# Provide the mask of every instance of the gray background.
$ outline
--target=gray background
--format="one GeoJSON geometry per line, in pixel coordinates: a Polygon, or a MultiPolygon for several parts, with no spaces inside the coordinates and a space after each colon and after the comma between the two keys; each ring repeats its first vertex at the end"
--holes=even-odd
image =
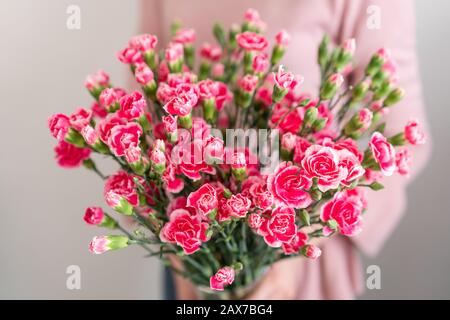
{"type": "MultiPolygon", "coordinates": [[[[53,142],[45,125],[48,115],[58,112],[70,113],[77,104],[88,106],[91,100],[82,85],[87,74],[101,67],[110,73],[115,84],[123,86],[127,84],[125,69],[115,58],[114,53],[138,30],[138,0],[128,1],[111,0],[91,1],[10,0],[0,2],[0,37],[2,44],[0,55],[0,252],[0,298],[57,298],[62,299],[91,298],[156,299],[161,297],[160,265],[153,259],[142,259],[141,249],[133,248],[101,256],[93,256],[87,250],[88,240],[99,231],[86,227],[81,219],[83,208],[90,205],[103,203],[101,191],[103,184],[96,176],[84,170],[63,170],[56,167],[53,158],[53,142]],[[66,9],[69,4],[78,4],[82,11],[82,30],[70,31],[66,29],[66,9]],[[66,267],[73,264],[80,265],[82,272],[82,290],[66,290],[66,267]]],[[[367,291],[362,298],[450,298],[450,232],[449,162],[450,158],[448,123],[450,115],[449,65],[450,47],[448,31],[450,27],[450,2],[445,0],[417,0],[418,48],[428,111],[434,142],[433,156],[427,168],[409,188],[409,206],[407,214],[378,257],[364,261],[365,265],[376,264],[382,268],[382,290],[367,291]]]]}

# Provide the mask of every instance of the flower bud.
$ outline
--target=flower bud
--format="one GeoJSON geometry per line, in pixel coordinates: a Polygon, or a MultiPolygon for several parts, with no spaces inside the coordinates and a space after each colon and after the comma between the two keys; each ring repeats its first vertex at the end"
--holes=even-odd
{"type": "Polygon", "coordinates": [[[280,65],[276,74],[273,74],[274,82],[275,82],[272,97],[273,102],[277,103],[281,101],[286,95],[289,91],[295,89],[299,82],[296,78],[293,73],[284,71],[284,66],[280,65]]]}
{"type": "Polygon", "coordinates": [[[338,227],[337,221],[333,219],[331,219],[327,221],[327,224],[328,228],[333,229],[331,230],[336,230],[338,227]]]}
{"type": "Polygon", "coordinates": [[[143,90],[146,96],[154,101],[155,101],[156,97],[157,84],[156,83],[154,79],[154,75],[151,69],[144,63],[138,64],[134,72],[135,73],[135,77],[137,82],[142,85],[143,90]]]}
{"type": "Polygon", "coordinates": [[[224,141],[221,139],[217,137],[211,137],[207,139],[207,140],[204,147],[204,158],[207,164],[219,164],[223,163],[224,149],[224,141]]]}
{"type": "Polygon", "coordinates": [[[263,31],[265,28],[265,23],[261,20],[259,12],[257,10],[250,8],[251,9],[247,9],[244,15],[244,22],[242,25],[242,30],[245,31],[253,31],[258,33],[259,32],[263,31]]]}
{"type": "Polygon", "coordinates": [[[232,265],[231,266],[235,271],[239,271],[243,270],[244,267],[242,263],[241,262],[237,262],[232,265]]]}
{"type": "Polygon", "coordinates": [[[165,54],[165,58],[168,64],[169,69],[171,73],[180,73],[182,70],[184,53],[184,49],[182,44],[178,43],[170,43],[166,49],[165,54]]]}
{"type": "Polygon", "coordinates": [[[318,247],[314,245],[309,244],[304,246],[301,249],[301,253],[306,257],[314,260],[315,259],[316,259],[321,255],[322,251],[318,247]]]}
{"type": "Polygon", "coordinates": [[[328,51],[329,41],[330,41],[328,35],[325,35],[322,40],[319,46],[318,53],[318,63],[322,70],[324,70],[329,59],[329,55],[328,51]]]}
{"type": "Polygon", "coordinates": [[[353,38],[349,39],[346,39],[348,40],[344,41],[341,47],[343,53],[348,54],[352,56],[354,55],[356,48],[356,40],[353,38]]]}
{"type": "Polygon", "coordinates": [[[182,27],[182,23],[179,19],[175,19],[170,25],[170,32],[171,36],[175,36],[177,33],[182,27]]]}
{"type": "Polygon", "coordinates": [[[312,125],[312,128],[314,132],[318,132],[325,128],[326,124],[327,126],[328,118],[319,118],[315,120],[312,125]]]}
{"type": "Polygon", "coordinates": [[[317,118],[318,114],[318,109],[315,107],[311,107],[306,110],[305,115],[303,121],[303,125],[306,127],[310,127],[317,118]]]}
{"type": "Polygon", "coordinates": [[[85,86],[93,97],[97,100],[102,90],[110,86],[109,79],[109,75],[104,72],[105,71],[100,70],[96,73],[91,75],[88,75],[85,81],[85,86]]]}
{"type": "Polygon", "coordinates": [[[401,132],[389,138],[388,141],[390,143],[394,146],[400,146],[405,145],[407,141],[406,140],[404,132],[401,132]]]}
{"type": "Polygon", "coordinates": [[[223,27],[221,24],[216,23],[215,25],[214,23],[213,32],[214,36],[222,48],[224,48],[226,44],[224,28],[223,27]]]}
{"type": "Polygon", "coordinates": [[[151,151],[150,156],[150,161],[152,169],[159,175],[161,175],[164,173],[166,166],[166,157],[163,151],[160,150],[156,148],[151,151]]]}
{"type": "Polygon", "coordinates": [[[358,112],[354,115],[344,128],[344,132],[347,136],[351,136],[354,133],[362,133],[366,131],[370,126],[372,123],[373,115],[372,111],[367,108],[363,108],[358,112]]]}
{"type": "Polygon", "coordinates": [[[214,229],[212,228],[210,228],[206,231],[205,235],[206,233],[206,238],[208,238],[208,239],[212,237],[214,233],[214,229]]]}
{"type": "Polygon", "coordinates": [[[120,195],[111,190],[111,191],[106,192],[105,197],[105,199],[108,205],[116,211],[123,214],[128,215],[132,215],[133,211],[133,206],[124,198],[120,195]]]}
{"type": "Polygon", "coordinates": [[[363,100],[365,97],[367,93],[370,86],[370,82],[369,80],[365,80],[358,83],[355,87],[352,94],[352,99],[354,102],[358,102],[363,100]]]}
{"type": "Polygon", "coordinates": [[[391,85],[390,82],[385,80],[385,81],[382,82],[378,88],[374,91],[373,100],[379,100],[383,98],[389,93],[391,89],[391,85]]]}
{"type": "Polygon", "coordinates": [[[170,143],[175,143],[178,139],[177,116],[167,115],[169,116],[164,116],[163,115],[162,120],[167,137],[170,143]]]}
{"type": "Polygon", "coordinates": [[[183,45],[183,50],[184,58],[185,62],[189,69],[191,69],[194,67],[195,51],[193,45],[194,42],[196,37],[195,30],[193,29],[183,29],[181,28],[177,30],[174,38],[174,42],[179,43],[183,45]]]}
{"type": "Polygon", "coordinates": [[[381,183],[377,182],[373,182],[373,183],[369,185],[371,186],[369,186],[372,190],[377,191],[384,189],[384,187],[381,183]]]}
{"type": "Polygon", "coordinates": [[[182,127],[189,130],[192,128],[192,116],[190,112],[188,115],[184,116],[179,116],[178,119],[178,124],[182,127]]]}
{"type": "Polygon", "coordinates": [[[154,50],[150,50],[150,51],[144,53],[143,56],[145,63],[153,70],[157,68],[157,58],[154,50]]]}
{"type": "Polygon", "coordinates": [[[229,34],[229,45],[230,49],[234,49],[238,46],[237,45],[236,37],[239,32],[241,32],[241,29],[239,25],[233,24],[230,29],[229,34]]]}
{"type": "Polygon", "coordinates": [[[233,175],[237,181],[241,182],[245,179],[247,175],[246,170],[246,161],[245,154],[241,152],[235,152],[232,157],[231,162],[231,170],[233,175]]]}
{"type": "Polygon", "coordinates": [[[257,77],[249,74],[248,74],[238,80],[238,86],[239,88],[237,93],[235,96],[236,104],[241,107],[246,108],[250,106],[252,100],[253,94],[255,90],[257,85],[258,79],[257,77]]]}
{"type": "Polygon", "coordinates": [[[129,150],[129,151],[126,155],[127,161],[134,173],[138,175],[144,175],[145,173],[149,168],[149,164],[147,159],[141,156],[141,152],[140,148],[133,148],[129,150]],[[134,154],[131,155],[130,152],[134,154]]]}
{"type": "Polygon", "coordinates": [[[404,129],[404,134],[405,138],[410,144],[415,145],[421,145],[426,143],[426,136],[424,131],[422,127],[418,121],[414,119],[411,119],[407,124],[404,129]]]}
{"type": "Polygon", "coordinates": [[[384,50],[385,49],[381,49],[374,55],[373,55],[369,63],[366,68],[365,73],[368,76],[372,77],[380,70],[383,65],[385,61],[386,56],[382,50],[384,50]]]}
{"type": "Polygon", "coordinates": [[[282,30],[277,34],[275,38],[276,40],[276,44],[273,49],[271,59],[271,65],[275,65],[279,63],[283,57],[285,53],[286,48],[289,44],[291,36],[284,30],[282,30]]]}
{"type": "Polygon", "coordinates": [[[259,214],[253,213],[248,216],[248,225],[253,229],[257,229],[261,226],[263,221],[262,222],[262,218],[259,214]]]}
{"type": "Polygon", "coordinates": [[[216,99],[214,98],[210,98],[212,99],[204,99],[202,103],[203,116],[207,122],[211,124],[215,123],[217,116],[216,99]]]}
{"type": "Polygon", "coordinates": [[[244,54],[243,62],[244,68],[244,72],[247,74],[251,74],[253,71],[253,67],[252,65],[254,56],[255,56],[253,52],[251,51],[246,51],[244,54]]]}
{"type": "Polygon", "coordinates": [[[335,73],[330,76],[324,84],[320,91],[320,99],[323,100],[328,100],[332,98],[336,93],[343,83],[344,80],[342,75],[338,73],[335,73]]]}
{"type": "Polygon", "coordinates": [[[310,217],[309,213],[305,210],[303,210],[305,209],[301,210],[300,214],[300,218],[303,224],[307,226],[310,226],[311,222],[310,224],[310,217]]]}
{"type": "Polygon", "coordinates": [[[292,132],[288,132],[284,134],[283,134],[281,138],[281,152],[280,154],[283,160],[287,161],[291,161],[292,160],[295,146],[296,145],[297,137],[296,135],[291,133],[292,132]]]}
{"type": "Polygon", "coordinates": [[[321,200],[323,195],[321,191],[319,189],[315,188],[314,188],[312,189],[311,189],[309,193],[312,199],[316,201],[320,201],[321,200]]]}
{"type": "Polygon", "coordinates": [[[386,98],[383,103],[383,106],[388,107],[393,105],[401,101],[404,96],[404,90],[400,88],[396,88],[390,92],[386,98]]]}
{"type": "Polygon", "coordinates": [[[116,221],[108,216],[104,214],[103,209],[100,207],[90,207],[86,209],[85,214],[83,218],[86,223],[90,225],[95,225],[108,228],[113,229],[117,228],[118,225],[116,221]]]}
{"type": "Polygon", "coordinates": [[[338,50],[338,53],[334,62],[335,65],[337,70],[340,71],[342,70],[348,65],[352,58],[354,54],[356,46],[356,42],[354,38],[345,41],[342,45],[338,50]]]}
{"type": "Polygon", "coordinates": [[[78,132],[71,128],[70,128],[66,136],[65,137],[65,141],[74,145],[81,148],[86,147],[86,144],[84,139],[82,135],[78,132]]]}
{"type": "Polygon", "coordinates": [[[89,245],[89,252],[96,254],[101,254],[111,250],[115,250],[127,247],[128,245],[129,239],[127,236],[113,235],[107,236],[97,236],[93,238],[89,245]]]}
{"type": "Polygon", "coordinates": [[[165,152],[166,149],[164,141],[160,139],[156,139],[152,144],[152,148],[154,149],[158,149],[163,152],[165,152]]]}
{"type": "Polygon", "coordinates": [[[281,148],[286,151],[288,152],[292,152],[294,149],[296,144],[297,138],[298,137],[294,134],[290,132],[286,132],[288,133],[283,134],[281,141],[281,148]]]}
{"type": "Polygon", "coordinates": [[[96,166],[93,160],[89,158],[82,161],[84,162],[82,163],[85,168],[89,170],[93,170],[97,167],[96,166]]]}
{"type": "Polygon", "coordinates": [[[184,47],[184,57],[186,64],[191,71],[194,67],[195,61],[195,50],[193,45],[191,44],[185,44],[184,47]]]}
{"type": "Polygon", "coordinates": [[[210,74],[211,70],[211,63],[208,61],[202,61],[200,65],[199,74],[199,80],[203,80],[208,78],[210,74]]]}

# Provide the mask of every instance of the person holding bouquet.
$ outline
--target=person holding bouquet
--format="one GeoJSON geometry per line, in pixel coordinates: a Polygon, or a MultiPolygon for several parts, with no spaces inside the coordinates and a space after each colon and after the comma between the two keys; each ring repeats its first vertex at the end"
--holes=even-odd
{"type": "MultiPolygon", "coordinates": [[[[287,0],[274,1],[266,0],[251,1],[165,0],[143,0],[141,4],[141,32],[158,34],[161,46],[167,44],[171,38],[164,28],[175,18],[179,18],[185,25],[196,29],[196,42],[213,41],[210,26],[218,21],[228,24],[236,22],[236,12],[244,12],[248,7],[257,9],[265,21],[260,20],[257,11],[246,11],[247,22],[258,24],[264,29],[266,23],[272,27],[267,32],[267,38],[274,38],[273,32],[284,28],[290,36],[290,44],[282,62],[305,77],[302,87],[303,92],[316,92],[320,82],[320,73],[316,61],[317,48],[325,32],[334,44],[340,44],[353,53],[358,63],[356,67],[349,66],[346,71],[351,81],[361,79],[364,73],[364,66],[369,62],[372,53],[382,47],[390,48],[392,56],[396,57],[397,64],[386,67],[392,76],[392,80],[398,83],[408,93],[396,108],[390,109],[386,117],[390,125],[388,134],[400,131],[411,115],[420,120],[426,132],[426,120],[416,54],[415,29],[413,2],[408,0],[377,0],[345,1],[323,0],[315,1],[301,0],[297,1],[287,0]],[[345,39],[355,39],[357,44],[356,52],[352,41],[345,43],[345,39]]],[[[426,163],[430,152],[431,145],[428,140],[428,145],[414,151],[414,165],[408,173],[408,180],[396,175],[384,180],[385,189],[377,192],[369,191],[367,195],[370,206],[364,218],[364,232],[351,238],[336,235],[331,242],[324,237],[312,240],[322,249],[321,258],[316,260],[294,258],[279,262],[272,266],[258,285],[247,298],[254,299],[352,299],[363,292],[363,274],[358,252],[371,256],[376,255],[401,218],[406,209],[406,187],[422,169],[426,163]]],[[[189,281],[175,274],[176,297],[180,299],[193,299],[198,298],[195,288],[189,281]]]]}
{"type": "Polygon", "coordinates": [[[178,298],[237,299],[349,299],[361,292],[361,271],[357,251],[375,254],[398,220],[405,206],[405,182],[417,173],[426,162],[429,147],[417,148],[426,143],[427,137],[415,56],[412,11],[409,2],[395,2],[403,5],[401,19],[397,16],[400,9],[383,1],[376,3],[322,1],[280,2],[281,7],[258,2],[258,7],[278,29],[276,35],[266,31],[266,23],[256,9],[246,9],[241,22],[227,29],[219,22],[213,28],[214,42],[204,42],[198,49],[200,63],[196,62],[198,38],[208,41],[206,29],[191,11],[200,5],[202,14],[210,11],[208,18],[238,9],[234,4],[204,2],[143,2],[157,15],[143,19],[146,32],[132,37],[116,56],[131,72],[140,90],[129,91],[114,86],[108,74],[102,70],[87,76],[85,87],[94,100],[90,108],[79,107],[69,115],[57,113],[48,118],[48,127],[56,142],[55,159],[62,168],[86,167],[104,181],[103,196],[108,210],[96,205],[86,208],[84,219],[86,224],[108,230],[109,234],[95,236],[88,247],[92,254],[100,254],[134,245],[141,246],[149,257],[157,257],[174,273],[178,298]],[[179,21],[172,22],[169,35],[160,29],[166,11],[199,29],[199,33],[179,21]],[[116,171],[105,174],[93,154],[99,154],[116,161],[116,171]],[[393,25],[395,11],[396,27],[390,33],[376,31],[393,25]],[[303,70],[303,75],[292,73],[293,66],[303,70]],[[299,16],[285,19],[299,11],[299,16]],[[289,8],[288,14],[278,9],[289,8]]]}

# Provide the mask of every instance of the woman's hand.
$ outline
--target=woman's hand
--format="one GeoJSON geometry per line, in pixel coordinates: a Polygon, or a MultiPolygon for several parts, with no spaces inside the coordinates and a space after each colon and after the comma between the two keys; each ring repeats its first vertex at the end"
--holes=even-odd
{"type": "MultiPolygon", "coordinates": [[[[197,288],[195,286],[191,281],[176,273],[172,271],[172,276],[174,277],[174,281],[176,296],[176,300],[195,300],[199,299],[197,288]]],[[[169,255],[169,259],[171,263],[176,269],[180,270],[184,269],[183,265],[181,261],[178,257],[174,255],[169,255]]]]}
{"type": "MultiPolygon", "coordinates": [[[[278,262],[272,266],[256,288],[247,298],[251,300],[290,300],[297,299],[298,290],[300,283],[300,276],[307,258],[301,257],[292,257],[278,262]]],[[[320,247],[322,245],[324,238],[315,238],[308,242],[320,247]]]]}
{"type": "Polygon", "coordinates": [[[301,271],[301,266],[303,262],[301,257],[294,258],[290,258],[286,260],[278,262],[272,266],[252,293],[246,298],[252,300],[288,300],[295,299],[298,287],[298,278],[301,271]]]}
{"type": "MultiPolygon", "coordinates": [[[[300,282],[299,276],[302,274],[302,269],[306,258],[302,257],[292,257],[278,262],[271,267],[257,286],[246,298],[252,300],[291,300],[297,298],[297,292],[300,282]]],[[[173,273],[177,299],[182,300],[195,300],[199,299],[198,291],[196,287],[192,282],[178,274],[173,273]]],[[[183,266],[179,258],[175,256],[170,256],[170,261],[175,268],[182,270],[183,266]]],[[[315,238],[308,242],[320,247],[326,238],[315,238]]]]}

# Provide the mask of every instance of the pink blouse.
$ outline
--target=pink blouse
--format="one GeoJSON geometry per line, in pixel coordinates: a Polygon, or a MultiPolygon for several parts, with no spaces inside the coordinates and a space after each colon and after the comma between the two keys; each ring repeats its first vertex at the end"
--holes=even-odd
{"type": "MultiPolygon", "coordinates": [[[[169,38],[169,24],[176,18],[180,19],[184,26],[196,28],[198,44],[206,41],[213,42],[211,27],[214,22],[221,22],[225,26],[241,22],[243,14],[247,8],[253,8],[259,11],[262,18],[268,25],[266,35],[271,40],[279,30],[286,29],[293,37],[283,61],[289,69],[304,76],[303,91],[316,93],[319,85],[319,69],[316,62],[317,46],[326,32],[337,45],[347,38],[355,38],[357,45],[355,57],[359,67],[354,72],[354,79],[361,79],[363,68],[375,51],[381,47],[388,47],[398,64],[399,85],[406,90],[406,96],[403,101],[393,108],[388,116],[388,134],[399,131],[411,117],[417,118],[426,126],[426,121],[417,61],[415,42],[415,26],[413,2],[409,0],[309,0],[256,0],[222,0],[143,0],[142,5],[142,31],[157,34],[162,44],[166,43],[169,38]],[[369,6],[375,6],[380,14],[380,29],[368,28],[367,21],[373,17],[369,6]]],[[[368,255],[373,256],[378,252],[386,239],[395,228],[406,208],[406,186],[424,166],[430,153],[430,143],[414,150],[414,164],[412,174],[408,179],[396,175],[384,180],[385,190],[369,193],[369,212],[364,215],[363,232],[354,238],[335,237],[322,245],[322,256],[316,261],[308,261],[304,259],[296,259],[292,282],[297,284],[297,299],[352,299],[363,291],[363,275],[357,249],[368,255]]]]}

